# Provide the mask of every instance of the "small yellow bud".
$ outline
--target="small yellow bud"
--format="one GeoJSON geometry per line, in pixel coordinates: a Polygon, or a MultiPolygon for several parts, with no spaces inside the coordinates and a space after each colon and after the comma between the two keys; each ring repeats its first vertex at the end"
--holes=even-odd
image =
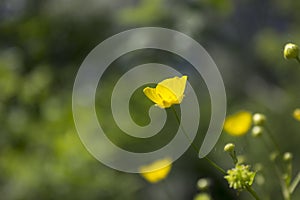
{"type": "Polygon", "coordinates": [[[257,137],[261,136],[264,130],[263,127],[259,126],[254,126],[252,129],[251,134],[253,137],[257,137]]]}
{"type": "Polygon", "coordinates": [[[260,113],[255,113],[252,118],[253,120],[253,124],[256,125],[260,125],[260,126],[264,125],[264,124],[266,120],[266,116],[260,113]]]}
{"type": "Polygon", "coordinates": [[[288,162],[292,160],[293,158],[293,157],[292,153],[288,152],[285,152],[283,156],[283,160],[288,162]]]}
{"type": "Polygon", "coordinates": [[[285,45],[284,50],[284,58],[287,59],[297,59],[299,54],[299,48],[296,44],[290,43],[289,43],[285,45]]]}
{"type": "Polygon", "coordinates": [[[235,148],[235,145],[233,143],[229,143],[225,145],[224,150],[226,152],[233,152],[235,148]]]}
{"type": "Polygon", "coordinates": [[[204,190],[208,189],[208,188],[210,185],[210,180],[209,180],[205,178],[202,178],[198,180],[197,185],[198,189],[200,190],[204,190]]]}

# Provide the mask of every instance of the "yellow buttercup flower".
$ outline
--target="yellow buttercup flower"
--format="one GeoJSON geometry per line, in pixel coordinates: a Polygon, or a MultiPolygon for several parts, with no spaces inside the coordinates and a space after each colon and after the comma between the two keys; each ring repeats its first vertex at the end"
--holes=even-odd
{"type": "Polygon", "coordinates": [[[296,108],[298,109],[295,109],[293,113],[293,117],[297,120],[300,121],[300,108],[296,108]]]}
{"type": "Polygon", "coordinates": [[[174,104],[179,104],[181,103],[184,96],[184,92],[186,84],[187,78],[187,76],[183,76],[180,78],[176,76],[177,77],[166,79],[159,83],[158,84],[155,88],[146,87],[143,91],[146,96],[158,106],[161,108],[168,108],[172,106],[174,104]]]}
{"type": "Polygon", "coordinates": [[[250,128],[252,123],[252,115],[250,112],[246,111],[240,111],[236,113],[225,118],[224,129],[228,134],[235,136],[240,136],[246,134],[250,128]]]}
{"type": "Polygon", "coordinates": [[[160,181],[167,177],[171,169],[172,163],[171,165],[172,161],[170,158],[166,158],[164,159],[158,160],[148,165],[147,165],[140,167],[139,171],[142,177],[151,183],[155,183],[160,181]]]}

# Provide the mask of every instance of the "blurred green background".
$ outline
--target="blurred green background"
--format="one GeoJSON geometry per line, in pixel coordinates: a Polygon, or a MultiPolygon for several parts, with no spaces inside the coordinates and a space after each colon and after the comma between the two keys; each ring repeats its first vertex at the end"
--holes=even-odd
{"type": "MultiPolygon", "coordinates": [[[[235,191],[229,189],[225,179],[204,161],[197,159],[197,154],[191,149],[175,162],[171,172],[165,181],[152,185],[143,180],[139,175],[122,173],[106,167],[91,156],[80,142],[73,122],[71,105],[72,89],[76,73],[85,57],[94,47],[107,38],[122,31],[132,28],[147,26],[165,27],[182,32],[192,37],[205,47],[216,63],[223,77],[228,99],[228,114],[241,109],[265,113],[272,129],[283,150],[290,151],[294,154],[295,169],[300,169],[299,147],[300,137],[299,131],[300,123],[291,118],[294,108],[300,107],[300,68],[296,61],[287,61],[283,59],[282,52],[284,44],[291,41],[300,44],[300,1],[286,0],[190,0],[183,1],[167,0],[43,0],[0,0],[0,173],[0,199],[8,200],[35,199],[133,199],[168,199],[164,190],[169,190],[174,199],[192,199],[197,193],[196,183],[199,178],[209,178],[212,183],[209,191],[214,199],[252,199],[246,192],[237,195],[235,191]]],[[[134,52],[115,61],[103,80],[107,87],[99,89],[97,97],[97,113],[102,124],[115,142],[128,148],[144,148],[140,143],[121,136],[120,131],[113,121],[110,109],[110,96],[114,85],[118,78],[131,67],[141,63],[155,62],[164,63],[176,67],[188,64],[165,52],[147,50],[134,52]]],[[[238,154],[245,155],[246,161],[253,166],[257,163],[263,163],[264,184],[254,187],[259,194],[269,194],[264,199],[281,199],[280,187],[268,158],[269,154],[261,141],[253,139],[249,134],[238,139],[224,133],[209,157],[225,168],[233,167],[229,156],[223,152],[223,146],[229,141],[235,142],[238,154]]],[[[132,115],[136,122],[142,124],[148,123],[147,110],[151,104],[143,95],[141,87],[132,99],[131,106],[132,115]]],[[[199,97],[201,104],[201,121],[198,141],[200,141],[207,128],[210,116],[210,100],[203,81],[198,87],[204,91],[199,97]]],[[[173,136],[170,128],[161,143],[152,142],[157,148],[173,136]]],[[[191,77],[191,83],[196,83],[200,76],[191,77]]],[[[299,189],[295,192],[294,199],[300,199],[299,189]]],[[[192,75],[192,71],[185,72],[192,75]]],[[[150,149],[138,149],[144,151],[150,149]]]]}

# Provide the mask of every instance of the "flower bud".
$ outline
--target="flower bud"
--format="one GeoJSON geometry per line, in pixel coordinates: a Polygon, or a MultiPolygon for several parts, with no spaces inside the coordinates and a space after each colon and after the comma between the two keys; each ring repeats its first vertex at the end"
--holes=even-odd
{"type": "Polygon", "coordinates": [[[226,152],[233,152],[235,148],[235,145],[233,143],[229,143],[225,145],[224,150],[226,152]]]}
{"type": "Polygon", "coordinates": [[[289,43],[285,45],[284,50],[284,58],[287,59],[294,59],[298,58],[299,52],[299,48],[296,44],[290,43],[289,43]]]}
{"type": "Polygon", "coordinates": [[[210,181],[209,180],[205,178],[202,178],[198,180],[197,185],[198,189],[202,191],[203,190],[209,189],[208,188],[210,185],[210,181]]]}
{"type": "Polygon", "coordinates": [[[283,160],[287,162],[291,161],[293,158],[293,157],[292,153],[288,152],[285,152],[283,156],[283,160]]]}
{"type": "Polygon", "coordinates": [[[260,126],[264,125],[264,124],[266,120],[266,116],[260,113],[255,113],[252,118],[253,119],[253,123],[254,125],[258,125],[260,126]]]}
{"type": "Polygon", "coordinates": [[[253,183],[256,173],[250,170],[250,166],[248,165],[236,165],[236,167],[227,171],[227,175],[224,177],[228,182],[230,188],[233,188],[237,190],[242,190],[248,188],[249,186],[250,188],[253,183]]]}
{"type": "Polygon", "coordinates": [[[251,134],[253,137],[257,137],[261,136],[264,130],[263,127],[259,126],[254,126],[252,129],[251,134]]]}

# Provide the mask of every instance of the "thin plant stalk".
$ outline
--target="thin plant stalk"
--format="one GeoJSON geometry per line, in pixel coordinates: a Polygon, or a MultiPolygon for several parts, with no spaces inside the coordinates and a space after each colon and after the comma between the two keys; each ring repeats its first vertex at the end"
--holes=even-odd
{"type": "MultiPolygon", "coordinates": [[[[181,128],[187,138],[191,143],[194,148],[194,149],[198,154],[198,149],[186,133],[180,123],[180,120],[178,115],[174,107],[171,107],[175,115],[175,116],[180,128],[181,128]]],[[[227,174],[225,170],[217,164],[208,158],[206,157],[204,157],[207,162],[216,169],[224,175],[226,175],[227,174]]],[[[257,194],[251,187],[247,187],[247,191],[257,200],[261,200],[260,199],[257,194]]]]}
{"type": "Polygon", "coordinates": [[[268,135],[276,150],[280,153],[281,153],[281,151],[279,146],[274,136],[273,135],[273,134],[269,127],[267,125],[265,126],[266,132],[268,135]]]}
{"type": "Polygon", "coordinates": [[[300,172],[298,172],[298,173],[291,184],[289,188],[289,192],[292,194],[298,185],[300,181],[300,172]]]}
{"type": "Polygon", "coordinates": [[[257,200],[260,200],[259,196],[257,194],[252,188],[253,187],[247,187],[247,191],[257,200]]]}

